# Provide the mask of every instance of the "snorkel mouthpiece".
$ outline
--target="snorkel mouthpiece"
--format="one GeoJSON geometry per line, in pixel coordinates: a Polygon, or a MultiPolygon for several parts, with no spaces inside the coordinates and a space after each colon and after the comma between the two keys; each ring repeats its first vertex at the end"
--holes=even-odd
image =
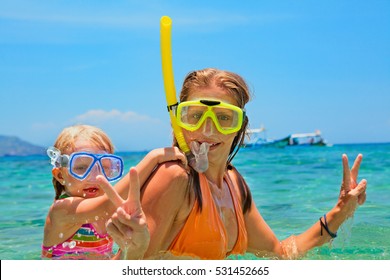
{"type": "Polygon", "coordinates": [[[189,158],[189,163],[197,172],[201,173],[205,172],[208,168],[209,163],[208,162],[208,153],[210,145],[211,144],[209,144],[205,142],[201,144],[200,145],[197,141],[193,141],[190,143],[191,151],[193,155],[193,156],[190,160],[189,158]]]}

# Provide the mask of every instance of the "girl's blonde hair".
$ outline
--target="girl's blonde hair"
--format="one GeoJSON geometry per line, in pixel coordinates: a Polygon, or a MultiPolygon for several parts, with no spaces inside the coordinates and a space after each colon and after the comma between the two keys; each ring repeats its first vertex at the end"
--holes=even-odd
{"type": "MultiPolygon", "coordinates": [[[[104,151],[108,153],[114,153],[114,146],[107,134],[102,130],[94,126],[86,125],[76,125],[64,128],[57,138],[53,146],[59,150],[60,150],[61,154],[65,154],[70,155],[76,150],[75,143],[78,140],[84,140],[89,141],[91,145],[96,146],[100,150],[104,151]]],[[[57,200],[64,190],[64,186],[57,180],[53,176],[52,180],[56,195],[54,196],[57,200]]]]}

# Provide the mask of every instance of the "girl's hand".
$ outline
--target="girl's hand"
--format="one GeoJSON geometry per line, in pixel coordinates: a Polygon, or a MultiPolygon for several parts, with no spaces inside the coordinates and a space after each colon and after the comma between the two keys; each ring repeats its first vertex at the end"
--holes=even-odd
{"type": "Polygon", "coordinates": [[[187,167],[187,159],[184,153],[177,147],[167,147],[165,148],[159,148],[152,151],[151,151],[158,160],[158,164],[160,164],[164,162],[178,160],[183,164],[186,169],[187,167]]]}
{"type": "Polygon", "coordinates": [[[141,208],[140,195],[140,187],[138,173],[135,168],[131,168],[127,176],[130,176],[130,182],[128,198],[124,201],[116,191],[109,183],[104,176],[99,175],[97,178],[99,184],[106,193],[109,198],[117,208],[111,218],[107,221],[106,225],[107,231],[118,245],[121,250],[120,258],[131,259],[141,259],[149,246],[150,236],[146,221],[146,217],[141,208]]]}

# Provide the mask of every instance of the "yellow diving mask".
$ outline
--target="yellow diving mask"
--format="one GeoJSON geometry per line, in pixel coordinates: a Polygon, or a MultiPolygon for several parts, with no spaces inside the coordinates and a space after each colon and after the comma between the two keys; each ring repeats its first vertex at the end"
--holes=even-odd
{"type": "Polygon", "coordinates": [[[216,100],[196,100],[194,101],[187,101],[179,103],[176,110],[176,119],[179,126],[189,131],[194,131],[199,129],[209,116],[212,121],[219,132],[226,135],[239,131],[241,129],[245,115],[245,110],[233,105],[216,100]]]}

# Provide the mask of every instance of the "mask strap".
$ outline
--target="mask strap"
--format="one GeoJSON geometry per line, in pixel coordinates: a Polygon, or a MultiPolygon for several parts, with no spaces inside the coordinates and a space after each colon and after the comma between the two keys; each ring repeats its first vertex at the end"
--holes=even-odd
{"type": "Polygon", "coordinates": [[[49,147],[47,150],[47,155],[50,157],[51,161],[51,165],[54,167],[67,167],[69,162],[69,156],[67,155],[61,155],[61,151],[54,147],[49,147]]]}

